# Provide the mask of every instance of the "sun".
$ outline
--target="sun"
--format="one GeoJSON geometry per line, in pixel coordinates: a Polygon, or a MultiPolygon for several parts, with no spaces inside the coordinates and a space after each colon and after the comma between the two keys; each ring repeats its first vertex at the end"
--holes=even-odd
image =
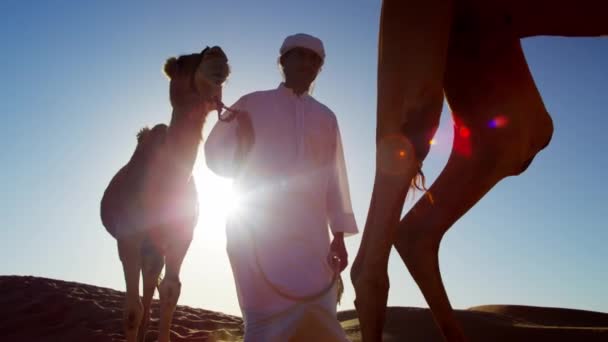
{"type": "Polygon", "coordinates": [[[225,241],[225,226],[227,217],[236,210],[238,209],[239,198],[232,188],[232,180],[218,176],[213,173],[204,165],[196,162],[193,172],[195,179],[197,188],[199,203],[199,217],[197,230],[204,231],[205,239],[211,239],[216,242],[221,241],[225,241]]]}

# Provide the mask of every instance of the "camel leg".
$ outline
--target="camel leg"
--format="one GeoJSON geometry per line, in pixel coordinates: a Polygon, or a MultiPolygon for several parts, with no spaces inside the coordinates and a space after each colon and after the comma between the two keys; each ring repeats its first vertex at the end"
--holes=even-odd
{"type": "Polygon", "coordinates": [[[454,342],[459,341],[467,341],[455,317],[440,276],[438,255],[441,238],[447,229],[496,183],[502,176],[498,174],[484,172],[485,165],[475,160],[471,160],[457,153],[453,153],[446,167],[437,180],[429,190],[432,194],[432,203],[426,195],[408,213],[399,226],[395,246],[413,278],[421,290],[434,316],[436,322],[446,341],[454,342]]]}
{"type": "Polygon", "coordinates": [[[118,240],[118,247],[120,259],[122,263],[126,285],[126,296],[123,317],[125,336],[127,342],[136,342],[137,338],[138,328],[143,315],[143,308],[139,293],[139,286],[141,265],[140,246],[140,239],[133,237],[118,240]]]}
{"type": "Polygon", "coordinates": [[[181,234],[177,235],[181,237],[172,241],[167,250],[166,255],[166,267],[165,276],[161,282],[159,290],[160,302],[160,313],[159,342],[168,342],[170,339],[170,329],[173,316],[181,291],[181,283],[179,277],[181,266],[184,258],[190,245],[192,238],[192,234],[187,238],[182,238],[181,234]]]}
{"type": "Polygon", "coordinates": [[[453,153],[446,167],[435,183],[429,190],[432,194],[433,203],[426,197],[422,198],[401,222],[395,243],[396,248],[411,274],[421,290],[446,341],[467,341],[455,317],[440,276],[438,255],[440,242],[444,232],[495,184],[501,179],[502,175],[491,172],[485,172],[483,163],[463,157],[457,153],[453,153]]]}
{"type": "Polygon", "coordinates": [[[432,203],[425,197],[420,200],[401,222],[395,244],[396,248],[422,292],[446,341],[465,341],[464,336],[454,315],[440,276],[438,254],[440,242],[446,231],[496,184],[505,177],[523,172],[537,153],[549,143],[553,130],[551,119],[547,113],[527,67],[519,41],[516,37],[494,32],[485,36],[454,36],[450,50],[446,75],[446,95],[454,113],[455,127],[453,151],[444,170],[430,189],[433,199],[432,203]]]}
{"type": "Polygon", "coordinates": [[[383,2],[381,18],[379,50],[377,124],[376,141],[376,173],[374,187],[367,220],[361,244],[351,270],[351,278],[356,294],[355,304],[360,320],[363,341],[381,341],[389,284],[387,264],[394,233],[398,223],[409,186],[429,148],[428,142],[437,128],[443,100],[442,85],[451,17],[452,2],[437,0],[388,0],[383,2]]]}
{"type": "Polygon", "coordinates": [[[139,328],[138,337],[140,342],[145,341],[145,336],[148,329],[151,311],[151,305],[152,301],[164,263],[164,259],[156,250],[154,245],[149,241],[144,241],[142,248],[142,264],[143,286],[143,317],[139,328]]]}

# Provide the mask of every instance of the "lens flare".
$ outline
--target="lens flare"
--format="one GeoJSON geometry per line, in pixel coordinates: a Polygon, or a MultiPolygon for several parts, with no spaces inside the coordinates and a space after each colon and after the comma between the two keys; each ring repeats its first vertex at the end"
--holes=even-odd
{"type": "Polygon", "coordinates": [[[454,115],[454,132],[453,151],[461,156],[466,158],[470,158],[473,152],[473,148],[471,138],[471,130],[465,125],[461,121],[458,117],[454,115]]]}
{"type": "Polygon", "coordinates": [[[460,137],[464,138],[468,138],[470,136],[470,132],[469,128],[463,125],[459,127],[458,132],[460,136],[460,137]]]}
{"type": "Polygon", "coordinates": [[[491,120],[489,121],[488,126],[491,128],[501,128],[507,125],[508,121],[508,120],[505,116],[501,115],[498,115],[491,120]]]}

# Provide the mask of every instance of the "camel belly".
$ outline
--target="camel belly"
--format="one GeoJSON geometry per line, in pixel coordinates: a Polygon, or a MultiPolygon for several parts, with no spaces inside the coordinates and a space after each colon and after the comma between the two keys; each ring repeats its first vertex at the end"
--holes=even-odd
{"type": "Polygon", "coordinates": [[[101,203],[101,216],[102,222],[107,231],[115,238],[137,234],[147,234],[153,229],[157,235],[185,234],[192,231],[198,219],[198,197],[193,179],[179,189],[173,191],[160,188],[150,189],[146,192],[142,191],[144,182],[140,179],[129,181],[127,176],[128,164],[117,173],[104,193],[101,203]]]}

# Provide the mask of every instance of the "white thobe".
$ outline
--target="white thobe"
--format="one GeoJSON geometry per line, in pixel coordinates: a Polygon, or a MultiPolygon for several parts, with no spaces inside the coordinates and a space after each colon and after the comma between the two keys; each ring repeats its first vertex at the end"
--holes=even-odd
{"type": "MultiPolygon", "coordinates": [[[[233,183],[242,199],[237,210],[227,221],[227,250],[233,270],[239,302],[245,323],[246,341],[286,341],[303,321],[316,321],[327,333],[323,339],[329,341],[346,341],[345,336],[336,318],[336,291],[329,291],[326,295],[311,302],[294,302],[280,295],[263,279],[263,275],[284,292],[297,296],[304,296],[319,292],[330,283],[333,273],[327,262],[330,245],[329,227],[333,233],[342,232],[347,236],[358,232],[352,209],[341,139],[335,115],[325,106],[307,94],[298,96],[282,84],[277,89],[255,92],[244,96],[231,107],[250,113],[255,139],[233,183]]],[[[233,121],[216,123],[205,144],[205,155],[208,167],[219,175],[232,177],[235,172],[236,129],[237,123],[233,121]]]]}

